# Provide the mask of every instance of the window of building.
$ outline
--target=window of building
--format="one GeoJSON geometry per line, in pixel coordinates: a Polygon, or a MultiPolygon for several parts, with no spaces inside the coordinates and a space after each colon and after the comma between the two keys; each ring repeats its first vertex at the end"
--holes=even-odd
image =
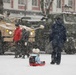
{"type": "Polygon", "coordinates": [[[72,8],[72,0],[68,0],[68,6],[71,6],[72,8]]]}
{"type": "Polygon", "coordinates": [[[51,1],[52,0],[45,0],[45,2],[49,4],[51,1]]]}
{"type": "Polygon", "coordinates": [[[34,6],[38,6],[38,0],[32,0],[32,5],[34,6]]]}
{"type": "Polygon", "coordinates": [[[4,3],[10,3],[10,0],[3,0],[4,3]]]}
{"type": "Polygon", "coordinates": [[[26,0],[18,0],[18,4],[25,5],[26,4],[26,0]]]}
{"type": "Polygon", "coordinates": [[[61,8],[61,0],[57,0],[57,8],[61,8]]]}

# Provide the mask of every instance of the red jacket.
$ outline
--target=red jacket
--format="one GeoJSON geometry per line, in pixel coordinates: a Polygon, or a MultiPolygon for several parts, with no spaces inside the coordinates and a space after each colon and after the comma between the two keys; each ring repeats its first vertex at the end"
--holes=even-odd
{"type": "Polygon", "coordinates": [[[21,39],[22,29],[21,30],[19,26],[18,28],[16,28],[15,32],[14,30],[14,35],[13,40],[16,42],[20,40],[21,39]]]}

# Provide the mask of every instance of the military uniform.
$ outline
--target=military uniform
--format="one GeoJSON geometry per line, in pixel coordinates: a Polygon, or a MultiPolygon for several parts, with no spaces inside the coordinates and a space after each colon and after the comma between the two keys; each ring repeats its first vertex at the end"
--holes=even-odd
{"type": "Polygon", "coordinates": [[[29,32],[24,29],[22,29],[22,33],[21,44],[21,48],[22,58],[25,58],[25,53],[27,56],[28,57],[29,56],[28,51],[28,45],[25,43],[28,43],[29,33],[29,32]]]}

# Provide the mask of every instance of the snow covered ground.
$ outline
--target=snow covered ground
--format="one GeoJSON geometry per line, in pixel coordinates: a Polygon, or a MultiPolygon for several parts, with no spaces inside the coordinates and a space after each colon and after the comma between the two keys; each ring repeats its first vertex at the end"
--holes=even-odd
{"type": "Polygon", "coordinates": [[[41,60],[42,60],[46,61],[46,65],[44,66],[39,66],[35,67],[29,66],[29,62],[28,64],[29,59],[26,57],[25,59],[19,58],[14,58],[14,55],[1,55],[0,58],[0,75],[76,75],[76,55],[62,55],[62,60],[60,65],[56,65],[55,63],[55,65],[51,65],[50,63],[51,59],[49,54],[43,54],[41,55],[40,56],[41,60]]]}

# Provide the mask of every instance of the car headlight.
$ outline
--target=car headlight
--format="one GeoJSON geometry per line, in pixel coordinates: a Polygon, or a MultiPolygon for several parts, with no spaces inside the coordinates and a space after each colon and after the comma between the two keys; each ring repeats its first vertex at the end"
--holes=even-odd
{"type": "Polygon", "coordinates": [[[35,32],[33,29],[30,33],[30,35],[33,35],[35,32]]]}
{"type": "Polygon", "coordinates": [[[12,33],[12,31],[7,32],[11,35],[12,33]]]}
{"type": "Polygon", "coordinates": [[[30,35],[33,35],[33,32],[30,32],[30,35]]]}
{"type": "Polygon", "coordinates": [[[7,29],[6,32],[11,35],[12,33],[12,31],[7,29]]]}
{"type": "Polygon", "coordinates": [[[9,32],[8,28],[6,31],[7,32],[9,32]]]}

